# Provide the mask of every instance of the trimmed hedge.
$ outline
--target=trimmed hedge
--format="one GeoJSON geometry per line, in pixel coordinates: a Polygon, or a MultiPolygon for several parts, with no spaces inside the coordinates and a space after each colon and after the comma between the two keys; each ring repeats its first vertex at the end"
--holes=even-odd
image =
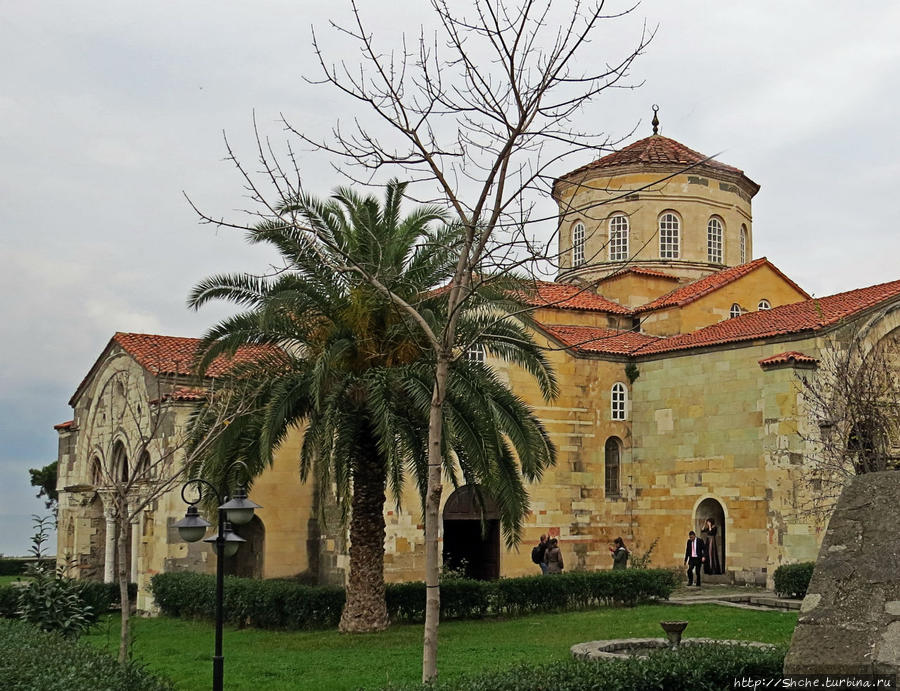
{"type": "Polygon", "coordinates": [[[94,691],[168,691],[174,688],[171,683],[130,662],[122,666],[112,657],[83,642],[73,642],[55,634],[46,633],[24,622],[7,620],[0,622],[0,681],[0,687],[6,691],[70,691],[74,689],[90,689],[94,691]]]}
{"type": "Polygon", "coordinates": [[[801,599],[805,597],[815,566],[815,562],[803,562],[795,564],[783,565],[776,569],[773,576],[775,593],[780,596],[801,599]]]}
{"type": "Polygon", "coordinates": [[[710,644],[706,646],[685,646],[676,651],[655,651],[647,657],[599,662],[573,660],[520,664],[503,671],[472,673],[454,680],[440,681],[433,685],[388,686],[389,689],[427,689],[435,691],[519,691],[524,688],[533,691],[580,691],[586,689],[602,689],[606,691],[632,691],[636,689],[664,689],[668,691],[716,691],[733,688],[734,680],[742,677],[763,678],[781,678],[785,649],[766,650],[747,646],[710,644]]]}
{"type": "MultiPolygon", "coordinates": [[[[120,596],[118,584],[87,580],[78,581],[80,597],[92,608],[92,619],[95,620],[114,606],[120,606],[120,596]]],[[[23,589],[27,587],[27,581],[21,585],[8,584],[0,587],[0,618],[18,618],[18,599],[23,589]]],[[[132,582],[129,586],[130,597],[133,604],[137,594],[137,585],[132,582]]]]}
{"type": "MultiPolygon", "coordinates": [[[[592,572],[574,572],[558,575],[500,579],[496,581],[446,580],[441,583],[441,619],[468,619],[496,615],[517,616],[534,612],[564,611],[616,604],[630,605],[653,599],[667,599],[676,585],[676,575],[672,571],[627,569],[592,572]]],[[[225,615],[229,623],[239,626],[285,629],[319,629],[336,627],[346,598],[342,587],[307,586],[284,580],[260,580],[225,577],[225,615]]],[[[178,572],[155,575],[151,582],[151,591],[163,613],[177,617],[212,618],[214,613],[215,579],[212,575],[178,572]]],[[[419,622],[424,620],[426,593],[424,582],[386,584],[386,602],[390,619],[395,622],[419,622]]]]}
{"type": "Polygon", "coordinates": [[[24,575],[27,566],[38,563],[49,569],[54,569],[56,565],[56,558],[42,558],[38,560],[34,558],[0,558],[0,576],[11,576],[24,575]]]}

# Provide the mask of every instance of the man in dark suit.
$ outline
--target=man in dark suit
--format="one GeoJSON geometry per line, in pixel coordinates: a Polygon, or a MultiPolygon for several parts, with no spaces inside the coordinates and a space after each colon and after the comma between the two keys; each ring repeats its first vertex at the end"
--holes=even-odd
{"type": "Polygon", "coordinates": [[[696,574],[697,587],[701,587],[701,579],[702,565],[705,560],[706,555],[704,542],[697,538],[695,531],[690,531],[686,546],[685,558],[684,564],[688,566],[687,574],[689,587],[693,585],[693,574],[696,574]]]}

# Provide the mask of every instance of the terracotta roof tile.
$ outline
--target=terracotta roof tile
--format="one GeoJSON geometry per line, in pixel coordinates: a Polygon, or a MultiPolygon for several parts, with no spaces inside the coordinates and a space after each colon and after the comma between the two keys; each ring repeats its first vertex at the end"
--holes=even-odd
{"type": "Polygon", "coordinates": [[[601,170],[627,166],[642,165],[681,166],[694,166],[744,177],[758,191],[758,185],[747,178],[742,170],[719,162],[691,149],[677,141],[660,135],[653,135],[636,142],[561,176],[558,180],[563,180],[581,173],[593,170],[601,170]]]}
{"type": "Polygon", "coordinates": [[[637,266],[639,267],[630,267],[610,274],[598,280],[598,284],[613,279],[622,277],[631,274],[648,277],[665,279],[675,281],[679,280],[676,276],[659,271],[637,266]]]}
{"type": "MultiPolygon", "coordinates": [[[[112,339],[129,353],[142,367],[155,374],[170,374],[188,376],[194,374],[193,365],[200,339],[192,338],[117,332],[112,339]]],[[[217,377],[227,373],[236,364],[250,362],[271,353],[272,349],[266,346],[246,346],[239,349],[233,358],[220,357],[212,362],[206,373],[208,377],[217,377]]]]}
{"type": "Polygon", "coordinates": [[[70,420],[54,425],[52,429],[60,431],[69,429],[74,427],[74,420],[70,420]]]}
{"type": "Polygon", "coordinates": [[[595,293],[592,287],[575,285],[570,284],[537,281],[528,283],[535,291],[520,297],[525,303],[535,307],[603,312],[612,314],[627,315],[631,314],[631,310],[617,303],[607,299],[595,293]]]}
{"type": "Polygon", "coordinates": [[[540,328],[568,347],[580,352],[627,355],[641,347],[660,340],[660,338],[637,332],[594,327],[539,324],[540,328]]]}
{"type": "Polygon", "coordinates": [[[788,351],[758,360],[758,364],[764,369],[786,365],[794,365],[801,366],[816,365],[819,361],[815,358],[798,351],[788,351]]]}
{"type": "Polygon", "coordinates": [[[207,399],[208,390],[203,388],[195,387],[190,388],[179,388],[168,394],[162,395],[162,401],[193,402],[207,399]]]}
{"type": "Polygon", "coordinates": [[[806,292],[768,261],[766,257],[762,257],[750,262],[718,271],[686,285],[681,286],[666,294],[646,304],[635,309],[635,313],[641,313],[676,306],[682,306],[723,287],[765,265],[769,267],[802,294],[808,297],[806,292]]]}
{"type": "Polygon", "coordinates": [[[854,290],[822,298],[814,298],[766,310],[748,313],[735,318],[726,320],[691,333],[670,337],[642,348],[634,354],[644,355],[774,337],[798,333],[816,331],[833,325],[888,300],[900,298],[900,280],[854,290]]]}

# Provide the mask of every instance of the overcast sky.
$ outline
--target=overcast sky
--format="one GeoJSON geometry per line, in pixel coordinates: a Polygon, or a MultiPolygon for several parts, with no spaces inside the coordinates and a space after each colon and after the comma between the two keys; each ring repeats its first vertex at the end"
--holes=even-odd
{"type": "MultiPolygon", "coordinates": [[[[240,182],[224,159],[223,130],[246,159],[252,159],[251,118],[254,111],[263,133],[283,142],[279,112],[311,134],[323,134],[350,106],[329,89],[304,83],[302,76],[316,76],[309,26],[323,27],[324,44],[341,54],[342,46],[325,27],[328,17],[345,18],[346,4],[305,1],[121,3],[84,0],[78,3],[42,2],[8,4],[0,19],[0,282],[3,331],[0,357],[0,553],[25,553],[30,533],[29,514],[42,512],[26,473],[57,458],[54,424],[72,418],[67,400],[115,330],[197,336],[223,312],[188,313],[184,305],[190,285],[211,272],[262,269],[268,257],[234,234],[200,225],[182,194],[186,192],[211,213],[225,215],[245,205],[240,182]]],[[[630,73],[639,90],[608,92],[579,125],[619,136],[639,127],[633,139],[649,135],[650,105],[660,104],[661,133],[743,170],[763,188],[754,200],[754,256],[765,256],[815,296],[900,278],[900,233],[891,230],[900,171],[897,130],[900,95],[900,4],[868,1],[715,3],[696,0],[645,0],[632,16],[606,29],[590,49],[597,61],[614,60],[638,35],[644,20],[659,33],[630,73]]],[[[414,34],[426,16],[422,0],[359,1],[376,35],[391,37],[401,28],[414,34]]],[[[321,156],[300,157],[306,188],[323,195],[342,181],[321,156]]],[[[542,215],[553,215],[549,199],[542,215]]]]}

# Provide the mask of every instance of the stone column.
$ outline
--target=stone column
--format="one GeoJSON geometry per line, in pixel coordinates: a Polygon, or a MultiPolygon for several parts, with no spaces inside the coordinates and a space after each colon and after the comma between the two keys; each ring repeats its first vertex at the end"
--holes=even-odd
{"type": "Polygon", "coordinates": [[[105,542],[104,565],[104,583],[112,583],[115,579],[115,558],[116,522],[111,510],[105,511],[106,527],[105,542]]]}
{"type": "Polygon", "coordinates": [[[143,522],[143,510],[131,521],[131,552],[130,575],[130,582],[137,583],[138,577],[139,553],[141,541],[143,522]]]}

